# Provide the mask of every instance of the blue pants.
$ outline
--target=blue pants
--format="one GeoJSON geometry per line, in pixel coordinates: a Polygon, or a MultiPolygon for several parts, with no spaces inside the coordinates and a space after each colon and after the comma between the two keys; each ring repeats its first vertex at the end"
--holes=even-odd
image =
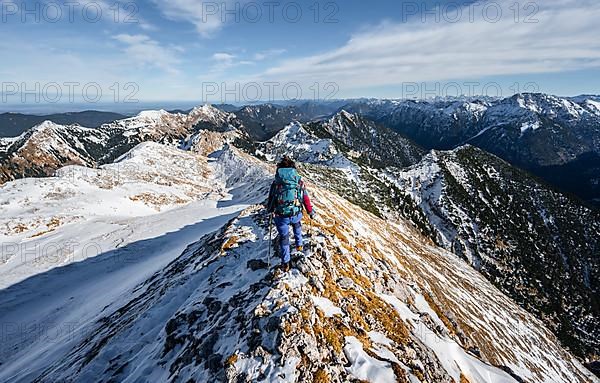
{"type": "Polygon", "coordinates": [[[284,263],[290,262],[290,250],[289,227],[292,224],[295,239],[296,247],[302,246],[303,242],[301,220],[303,216],[301,212],[295,216],[287,218],[288,217],[275,217],[274,221],[279,235],[280,253],[283,264],[284,263]]]}

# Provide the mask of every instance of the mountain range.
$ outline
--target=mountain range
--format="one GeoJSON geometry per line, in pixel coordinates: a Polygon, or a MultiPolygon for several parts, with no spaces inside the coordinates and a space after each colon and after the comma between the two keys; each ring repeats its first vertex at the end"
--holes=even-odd
{"type": "Polygon", "coordinates": [[[583,96],[572,98],[564,98],[543,94],[517,94],[509,98],[494,100],[478,98],[459,100],[422,101],[367,100],[359,102],[351,102],[345,107],[348,111],[357,112],[374,121],[399,132],[427,149],[449,150],[468,143],[501,157],[515,166],[525,169],[561,190],[575,195],[592,204],[597,204],[600,198],[600,102],[597,96],[583,96]]]}
{"type": "Polygon", "coordinates": [[[598,381],[566,350],[543,324],[491,285],[481,274],[416,232],[408,221],[385,221],[319,186],[309,184],[319,214],[310,230],[313,255],[297,260],[291,272],[277,278],[269,270],[269,225],[262,203],[272,176],[272,166],[232,146],[230,133],[204,132],[218,149],[205,155],[202,148],[178,149],[171,145],[148,142],[138,145],[119,161],[93,170],[71,165],[60,170],[56,177],[18,180],[2,186],[3,225],[15,230],[3,235],[48,249],[55,241],[72,239],[99,247],[99,255],[85,246],[74,246],[66,259],[56,246],[39,258],[8,257],[0,272],[8,286],[0,291],[0,319],[9,324],[2,343],[0,379],[8,381],[219,381],[236,382],[281,381],[458,382],[575,382],[598,381]]]}
{"type": "MultiPolygon", "coordinates": [[[[434,242],[461,257],[521,305],[545,320],[562,341],[580,356],[597,354],[600,347],[599,275],[600,265],[600,214],[574,199],[559,193],[530,175],[495,156],[473,146],[466,145],[450,151],[433,151],[426,155],[413,143],[408,157],[405,149],[411,141],[396,137],[386,142],[385,135],[375,133],[364,126],[361,117],[344,111],[319,125],[322,129],[314,129],[314,123],[304,128],[297,124],[284,129],[261,152],[269,151],[269,159],[287,153],[311,165],[302,169],[321,186],[337,193],[379,216],[394,219],[406,219],[434,242]],[[361,139],[366,136],[382,144],[385,150],[366,150],[361,139]],[[364,134],[355,134],[354,130],[362,130],[364,134]],[[381,158],[381,152],[385,153],[385,162],[381,158]],[[333,126],[339,129],[326,129],[333,126]]],[[[379,148],[377,144],[368,144],[371,149],[379,148]]]]}
{"type": "Polygon", "coordinates": [[[76,327],[84,330],[52,344],[14,332],[2,347],[3,379],[22,381],[154,379],[176,381],[215,379],[219,381],[343,381],[353,379],[372,381],[553,382],[598,381],[579,362],[594,370],[599,358],[600,217],[598,211],[530,174],[535,168],[507,158],[525,158],[543,168],[571,166],[583,156],[597,152],[593,97],[564,100],[544,95],[517,95],[507,100],[411,102],[356,100],[333,113],[307,112],[297,106],[251,105],[232,113],[207,105],[185,112],[148,111],[94,128],[45,122],[12,139],[0,139],[3,184],[0,191],[6,242],[32,241],[46,247],[58,238],[85,238],[105,249],[98,259],[78,250],[66,258],[52,254],[47,261],[9,257],[0,262],[0,280],[7,285],[0,293],[2,323],[63,323],[80,314],[76,327]],[[274,160],[291,153],[308,183],[320,215],[309,232],[313,256],[299,261],[291,273],[278,280],[268,270],[268,225],[261,203],[266,198],[274,160]],[[95,288],[109,289],[105,298],[91,300],[87,309],[77,311],[75,302],[91,299],[85,292],[95,288]],[[501,154],[482,146],[525,142],[531,146],[526,152],[508,146],[501,154]],[[113,286],[116,274],[140,273],[128,282],[113,286]],[[412,130],[419,124],[436,129],[436,133],[412,130]],[[68,288],[81,283],[81,293],[70,294],[68,288]],[[107,268],[113,258],[131,260],[107,268]],[[82,283],[87,272],[98,276],[82,283]],[[148,263],[138,257],[147,251],[148,263]],[[43,300],[47,288],[52,299],[43,300]],[[73,267],[73,258],[84,262],[73,267]]]}
{"type": "Polygon", "coordinates": [[[68,164],[75,164],[93,167],[111,162],[142,142],[150,141],[179,143],[182,139],[189,136],[207,124],[216,129],[227,129],[231,115],[209,106],[203,106],[192,110],[187,114],[167,112],[163,110],[141,112],[136,116],[107,123],[97,128],[89,128],[76,125],[61,125],[46,121],[15,138],[0,138],[0,182],[5,182],[15,178],[52,175],[59,168],[68,164]]]}
{"type": "Polygon", "coordinates": [[[82,111],[84,112],[63,113],[59,113],[47,115],[33,115],[18,113],[4,113],[0,114],[0,137],[15,137],[23,133],[32,127],[46,121],[50,121],[57,124],[66,125],[76,124],[87,127],[96,128],[106,123],[125,118],[127,117],[118,113],[95,111],[82,111]]]}

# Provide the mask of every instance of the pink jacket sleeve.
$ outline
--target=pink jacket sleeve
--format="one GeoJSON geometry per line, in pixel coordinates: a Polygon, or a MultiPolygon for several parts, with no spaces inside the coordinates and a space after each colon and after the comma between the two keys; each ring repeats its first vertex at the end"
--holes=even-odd
{"type": "Polygon", "coordinates": [[[307,191],[303,182],[302,181],[302,185],[303,203],[306,210],[309,214],[311,213],[313,209],[309,195],[307,191]]]}

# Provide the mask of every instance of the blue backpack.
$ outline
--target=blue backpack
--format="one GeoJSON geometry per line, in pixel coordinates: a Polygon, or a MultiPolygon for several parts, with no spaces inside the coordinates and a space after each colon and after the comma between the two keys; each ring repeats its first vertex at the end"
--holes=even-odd
{"type": "Polygon", "coordinates": [[[300,185],[301,178],[295,169],[291,168],[282,168],[277,171],[275,178],[275,213],[280,216],[287,217],[291,217],[297,215],[302,211],[301,198],[302,191],[300,185]]]}

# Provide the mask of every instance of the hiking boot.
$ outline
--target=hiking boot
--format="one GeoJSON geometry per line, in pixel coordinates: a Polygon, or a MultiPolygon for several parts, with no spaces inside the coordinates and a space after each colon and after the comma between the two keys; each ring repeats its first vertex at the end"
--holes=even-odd
{"type": "Polygon", "coordinates": [[[303,246],[297,246],[296,249],[298,252],[303,252],[303,246]]]}

